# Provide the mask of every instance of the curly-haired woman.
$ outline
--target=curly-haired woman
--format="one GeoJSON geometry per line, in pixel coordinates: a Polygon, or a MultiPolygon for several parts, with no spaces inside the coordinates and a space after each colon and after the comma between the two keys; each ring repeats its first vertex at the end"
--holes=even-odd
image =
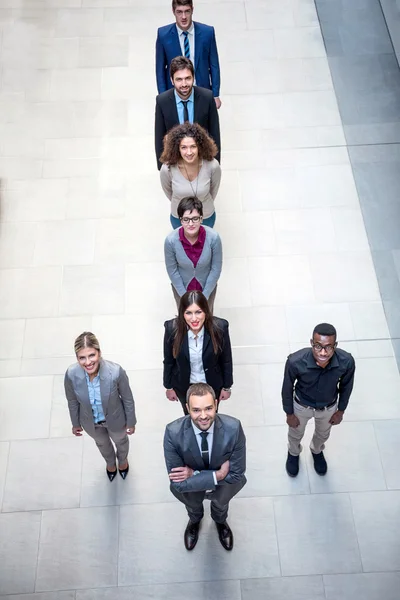
{"type": "Polygon", "coordinates": [[[164,150],[160,159],[163,164],[160,172],[161,184],[165,194],[171,202],[171,223],[174,229],[178,228],[181,224],[177,214],[177,207],[181,199],[188,197],[195,197],[203,203],[203,225],[213,227],[215,222],[215,212],[214,201],[217,195],[221,178],[221,168],[215,157],[218,151],[215,142],[199,124],[186,122],[171,129],[165,137],[164,142],[164,150]]]}

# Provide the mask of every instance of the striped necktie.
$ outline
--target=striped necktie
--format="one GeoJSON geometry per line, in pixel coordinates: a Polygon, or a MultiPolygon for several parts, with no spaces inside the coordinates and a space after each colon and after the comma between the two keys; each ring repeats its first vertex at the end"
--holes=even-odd
{"type": "Polygon", "coordinates": [[[188,36],[188,32],[187,31],[183,31],[184,39],[184,47],[185,57],[189,59],[190,59],[190,48],[188,36]]]}

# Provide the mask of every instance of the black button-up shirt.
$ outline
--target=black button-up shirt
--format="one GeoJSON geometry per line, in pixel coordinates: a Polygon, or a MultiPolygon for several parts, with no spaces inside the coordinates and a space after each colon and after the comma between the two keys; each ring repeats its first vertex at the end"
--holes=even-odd
{"type": "Polygon", "coordinates": [[[330,404],[339,397],[338,410],[345,411],[354,385],[355,362],[351,354],[341,349],[336,349],[331,359],[325,368],[318,366],[313,356],[311,348],[305,348],[289,355],[286,363],[282,391],[283,410],[288,414],[293,414],[293,399],[294,393],[301,403],[314,408],[321,408],[330,404]]]}

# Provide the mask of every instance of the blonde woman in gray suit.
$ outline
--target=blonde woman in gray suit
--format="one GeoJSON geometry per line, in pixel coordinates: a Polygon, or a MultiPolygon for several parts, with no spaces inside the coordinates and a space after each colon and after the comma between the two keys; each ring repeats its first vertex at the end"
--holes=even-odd
{"type": "Polygon", "coordinates": [[[84,332],[76,338],[74,346],[77,362],[69,367],[65,373],[64,384],[72,426],[72,433],[76,436],[81,436],[83,430],[95,440],[97,446],[106,462],[106,473],[111,482],[117,474],[116,458],[118,461],[118,469],[121,476],[125,480],[129,470],[128,458],[129,446],[128,435],[132,435],[135,431],[136,419],[134,401],[126,372],[120,365],[103,359],[101,353],[99,342],[94,334],[90,332],[84,332]],[[116,450],[111,442],[115,444],[116,450]]]}

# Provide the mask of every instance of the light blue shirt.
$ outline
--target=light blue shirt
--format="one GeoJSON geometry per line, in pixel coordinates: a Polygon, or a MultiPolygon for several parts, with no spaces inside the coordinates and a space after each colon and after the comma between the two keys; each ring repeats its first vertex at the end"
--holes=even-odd
{"type": "Polygon", "coordinates": [[[87,372],[85,372],[85,375],[88,388],[88,392],[93,414],[94,422],[97,423],[105,420],[101,399],[100,386],[100,378],[99,373],[91,382],[87,372]]]}
{"type": "MultiPolygon", "coordinates": [[[[177,109],[179,121],[180,125],[184,123],[184,106],[181,99],[174,89],[175,98],[177,109]]],[[[194,91],[192,88],[192,92],[187,101],[188,102],[187,106],[188,110],[189,122],[192,123],[194,122],[194,91]]]]}

